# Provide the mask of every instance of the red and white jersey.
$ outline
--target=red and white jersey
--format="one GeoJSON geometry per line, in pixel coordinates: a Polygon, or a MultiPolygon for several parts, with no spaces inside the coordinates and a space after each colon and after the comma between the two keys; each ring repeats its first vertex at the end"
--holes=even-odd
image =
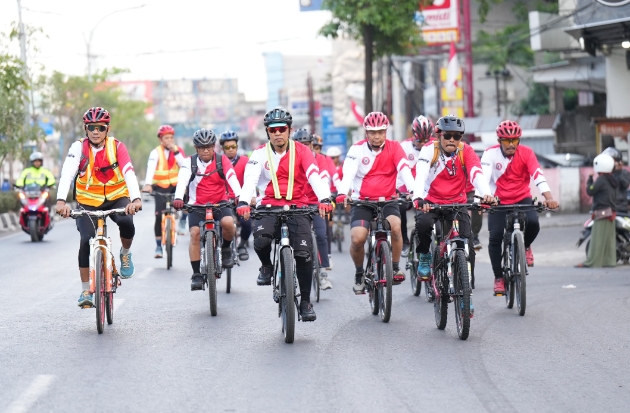
{"type": "MultiPolygon", "coordinates": [[[[237,155],[232,159],[230,161],[233,167],[240,185],[242,186],[244,182],[244,171],[249,159],[247,156],[241,156],[237,155]]],[[[235,197],[233,191],[228,186],[228,199],[234,199],[235,197]]]]}
{"type": "Polygon", "coordinates": [[[228,199],[226,188],[226,180],[235,195],[239,196],[241,192],[241,187],[239,183],[235,172],[230,161],[225,155],[219,154],[215,154],[210,162],[206,163],[199,158],[197,160],[197,176],[190,182],[192,174],[191,165],[191,157],[186,158],[182,164],[178,176],[178,182],[175,193],[175,199],[183,199],[187,186],[189,190],[189,205],[202,205],[210,203],[214,204],[228,199]],[[212,173],[216,168],[215,156],[222,156],[222,164],[225,181],[217,172],[212,173]],[[199,176],[204,174],[211,174],[208,176],[199,176]]]}
{"type": "Polygon", "coordinates": [[[280,206],[289,205],[304,206],[308,205],[307,191],[312,188],[317,196],[318,201],[330,197],[330,191],[326,183],[321,179],[313,152],[307,147],[299,142],[295,142],[295,160],[293,192],[291,201],[286,199],[289,180],[289,168],[290,158],[288,150],[282,153],[271,151],[271,161],[276,173],[281,198],[276,200],[274,191],[266,144],[259,147],[253,152],[245,169],[243,190],[242,188],[241,199],[245,201],[249,200],[255,195],[257,186],[261,194],[257,199],[257,205],[265,205],[280,206]]]}
{"type": "MultiPolygon", "coordinates": [[[[401,146],[405,152],[412,174],[412,175],[415,180],[416,172],[415,166],[419,158],[420,150],[415,148],[414,142],[414,138],[409,138],[402,142],[401,141],[401,146]]],[[[406,187],[403,182],[400,176],[398,176],[396,185],[401,193],[407,193],[411,190],[406,187]]],[[[432,137],[428,142],[432,142],[436,139],[432,137]]]]}
{"type": "Polygon", "coordinates": [[[348,152],[343,167],[343,178],[338,187],[339,194],[347,194],[352,189],[352,199],[364,198],[377,199],[381,197],[390,197],[396,195],[396,180],[399,173],[404,184],[413,187],[413,177],[410,170],[406,155],[399,142],[390,140],[386,140],[382,149],[378,152],[374,152],[369,146],[367,140],[362,140],[351,147],[348,152]]]}
{"type": "MultiPolygon", "coordinates": [[[[331,184],[331,177],[329,168],[328,157],[322,154],[316,154],[314,153],[317,165],[319,169],[320,177],[325,185],[330,186],[331,184]]],[[[311,205],[319,204],[320,197],[319,199],[310,184],[307,193],[308,203],[311,205]]]]}
{"type": "Polygon", "coordinates": [[[550,188],[543,174],[535,154],[531,148],[521,145],[518,146],[514,155],[508,158],[504,156],[499,144],[486,149],[481,159],[481,164],[486,178],[494,195],[500,199],[501,204],[511,205],[531,196],[530,187],[530,179],[534,181],[541,193],[550,192],[550,188]]]}
{"type": "Polygon", "coordinates": [[[421,149],[419,160],[416,165],[416,177],[414,189],[414,198],[423,198],[434,204],[467,203],[466,192],[467,182],[473,184],[481,196],[490,195],[490,189],[486,178],[484,177],[479,158],[468,144],[464,144],[464,165],[462,164],[457,150],[450,156],[445,155],[441,150],[434,165],[430,165],[435,154],[434,143],[430,142],[421,149]],[[463,172],[465,165],[466,173],[463,172]],[[426,193],[426,197],[421,196],[426,193]]]}

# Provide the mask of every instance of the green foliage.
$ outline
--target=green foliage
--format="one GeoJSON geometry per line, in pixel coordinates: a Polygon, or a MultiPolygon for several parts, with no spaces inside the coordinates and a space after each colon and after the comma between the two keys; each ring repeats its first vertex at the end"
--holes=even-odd
{"type": "Polygon", "coordinates": [[[514,107],[514,115],[533,115],[537,114],[540,115],[549,113],[549,90],[547,86],[543,84],[532,84],[529,89],[528,96],[519,102],[520,103],[514,107]]]}
{"type": "Polygon", "coordinates": [[[4,213],[12,211],[12,212],[16,212],[21,208],[21,204],[15,191],[10,191],[6,192],[0,192],[0,213],[4,213]]]}
{"type": "Polygon", "coordinates": [[[503,0],[478,0],[478,13],[480,20],[481,23],[484,23],[486,21],[487,15],[489,12],[491,7],[491,3],[495,4],[499,4],[503,2],[503,0]]]}
{"type": "Polygon", "coordinates": [[[572,111],[576,109],[578,105],[578,91],[573,89],[566,89],[564,90],[563,91],[563,103],[565,111],[572,111]]]}

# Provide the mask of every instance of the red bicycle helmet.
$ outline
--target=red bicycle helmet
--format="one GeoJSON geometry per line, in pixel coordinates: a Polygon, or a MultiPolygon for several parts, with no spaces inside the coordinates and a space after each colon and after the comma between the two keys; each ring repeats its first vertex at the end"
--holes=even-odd
{"type": "Polygon", "coordinates": [[[173,127],[169,125],[163,125],[161,126],[160,126],[157,133],[157,137],[160,138],[164,135],[169,134],[175,135],[175,131],[173,127]]]}
{"type": "Polygon", "coordinates": [[[497,136],[501,139],[511,139],[520,138],[522,134],[522,130],[520,126],[516,122],[509,120],[505,120],[499,124],[496,130],[497,136]]]}
{"type": "Polygon", "coordinates": [[[412,131],[415,141],[422,143],[427,141],[432,137],[434,128],[432,122],[427,118],[421,115],[412,121],[412,131]]]}
{"type": "Polygon", "coordinates": [[[84,124],[87,124],[101,122],[109,124],[111,120],[109,112],[105,109],[101,107],[93,107],[88,109],[83,116],[83,120],[84,124]]]}
{"type": "Polygon", "coordinates": [[[388,119],[386,115],[381,112],[370,112],[364,119],[363,127],[367,130],[386,130],[390,124],[388,119]]]}

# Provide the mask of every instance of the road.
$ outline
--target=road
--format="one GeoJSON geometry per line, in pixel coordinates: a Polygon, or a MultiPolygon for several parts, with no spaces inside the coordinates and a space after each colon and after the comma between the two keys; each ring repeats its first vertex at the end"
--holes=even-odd
{"type": "MultiPolygon", "coordinates": [[[[505,308],[503,298],[492,297],[492,280],[485,248],[479,256],[477,288],[474,292],[475,313],[468,341],[458,340],[450,306],[449,324],[444,332],[435,328],[432,305],[410,293],[409,280],[394,289],[392,320],[387,325],[371,314],[366,296],[354,296],[351,291],[353,267],[348,255],[333,253],[334,269],[330,275],[335,289],[322,293],[322,301],[316,305],[317,322],[297,324],[295,343],[285,345],[269,287],[256,287],[258,261],[252,250],[250,260],[235,271],[231,295],[224,292],[225,282],[220,282],[218,317],[210,317],[206,292],[190,292],[189,281],[191,271],[187,255],[188,240],[183,236],[174,256],[175,268],[167,272],[164,260],[153,259],[152,203],[136,217],[137,233],[132,250],[137,271],[133,279],[124,281],[116,296],[115,322],[101,335],[96,334],[94,310],[81,310],[75,305],[80,291],[76,256],[79,237],[72,220],[60,221],[42,243],[30,243],[25,233],[0,238],[0,412],[250,412],[422,412],[426,411],[479,412],[627,412],[630,404],[630,284],[628,266],[611,269],[576,269],[569,267],[583,258],[574,246],[580,227],[543,228],[534,250],[539,260],[528,276],[528,308],[524,318],[505,308]]],[[[110,224],[110,234],[117,234],[116,225],[110,224]]],[[[116,251],[120,242],[114,237],[116,251]]]]}

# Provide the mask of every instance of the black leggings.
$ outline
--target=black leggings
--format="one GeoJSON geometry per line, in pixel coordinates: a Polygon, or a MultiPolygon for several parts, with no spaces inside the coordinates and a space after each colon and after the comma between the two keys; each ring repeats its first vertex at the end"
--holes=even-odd
{"type": "Polygon", "coordinates": [[[238,221],[240,225],[241,229],[240,235],[241,239],[240,243],[242,244],[238,246],[244,246],[244,245],[251,235],[252,231],[252,223],[251,219],[246,220],[242,217],[238,215],[238,221]]]}

